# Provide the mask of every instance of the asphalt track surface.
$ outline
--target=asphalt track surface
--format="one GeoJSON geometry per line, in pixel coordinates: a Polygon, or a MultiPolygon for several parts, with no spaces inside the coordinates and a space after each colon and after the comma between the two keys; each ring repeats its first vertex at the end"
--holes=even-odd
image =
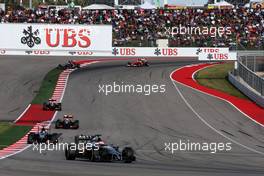
{"type": "Polygon", "coordinates": [[[22,56],[0,56],[0,108],[0,120],[11,121],[15,120],[25,109],[31,102],[36,94],[41,84],[42,80],[48,71],[55,67],[60,63],[66,62],[68,58],[58,57],[44,57],[22,56]]]}
{"type": "Polygon", "coordinates": [[[103,135],[106,142],[117,144],[121,147],[129,145],[136,150],[137,161],[131,164],[117,163],[95,163],[81,160],[73,161],[66,161],[63,151],[46,152],[41,154],[31,148],[19,154],[0,161],[0,175],[41,176],[55,175],[59,176],[78,175],[91,175],[95,176],[110,175],[114,176],[135,175],[218,175],[264,175],[264,129],[243,115],[227,103],[178,84],[173,84],[169,77],[171,72],[177,68],[191,63],[189,62],[163,62],[153,61],[149,68],[128,68],[124,67],[125,62],[98,63],[73,73],[70,77],[63,101],[63,111],[57,114],[56,118],[60,118],[65,114],[70,113],[80,120],[80,130],[58,130],[52,129],[53,132],[63,132],[62,141],[68,142],[73,141],[73,136],[77,134],[92,134],[99,133],[103,135]],[[166,92],[153,94],[147,96],[136,94],[113,94],[107,96],[98,92],[98,84],[111,84],[115,81],[119,83],[123,82],[129,84],[166,84],[166,92]],[[225,142],[230,142],[227,137],[242,145],[232,143],[232,150],[227,152],[219,152],[215,153],[196,151],[178,151],[172,154],[164,150],[164,142],[177,142],[181,140],[196,142],[225,142]],[[215,129],[226,136],[220,135],[206,125],[202,120],[198,118],[197,114],[215,129]],[[185,97],[185,102],[181,96],[185,97]]]}

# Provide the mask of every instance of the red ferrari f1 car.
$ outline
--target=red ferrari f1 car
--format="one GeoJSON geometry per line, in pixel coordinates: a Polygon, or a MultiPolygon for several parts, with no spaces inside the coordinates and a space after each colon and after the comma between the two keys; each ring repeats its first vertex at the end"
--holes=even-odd
{"type": "Polygon", "coordinates": [[[71,60],[70,60],[65,64],[59,64],[57,67],[57,69],[65,70],[68,69],[75,69],[80,68],[80,64],[75,61],[71,60]]]}
{"type": "Polygon", "coordinates": [[[137,59],[137,60],[133,62],[129,62],[127,63],[127,67],[140,67],[149,66],[148,61],[145,59],[137,59]]]}
{"type": "Polygon", "coordinates": [[[65,129],[78,129],[79,127],[79,120],[73,120],[73,116],[71,115],[65,115],[64,114],[63,119],[58,119],[55,123],[55,127],[56,129],[60,128],[65,129]]]}

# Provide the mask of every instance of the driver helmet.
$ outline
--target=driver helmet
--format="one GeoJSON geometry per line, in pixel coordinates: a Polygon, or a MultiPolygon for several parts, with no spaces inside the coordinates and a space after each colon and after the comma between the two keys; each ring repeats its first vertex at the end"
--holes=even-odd
{"type": "Polygon", "coordinates": [[[96,142],[100,145],[102,145],[106,144],[102,141],[96,142]]]}
{"type": "Polygon", "coordinates": [[[99,136],[95,142],[100,145],[104,145],[105,144],[103,140],[102,140],[99,136]]]}
{"type": "Polygon", "coordinates": [[[42,133],[46,132],[46,130],[44,126],[43,126],[41,130],[41,134],[42,133]]]}

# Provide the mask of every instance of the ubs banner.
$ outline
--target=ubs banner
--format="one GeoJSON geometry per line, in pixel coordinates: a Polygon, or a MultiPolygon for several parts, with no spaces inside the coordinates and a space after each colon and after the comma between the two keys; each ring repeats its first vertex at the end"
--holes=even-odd
{"type": "Polygon", "coordinates": [[[60,51],[52,50],[7,50],[0,48],[0,55],[28,55],[51,56],[75,56],[98,57],[102,57],[102,59],[110,57],[118,58],[133,57],[173,57],[177,58],[182,57],[180,58],[189,57],[198,58],[198,60],[217,61],[224,60],[222,61],[229,60],[237,60],[237,56],[236,52],[232,52],[227,48],[198,48],[192,47],[180,48],[182,47],[176,48],[162,48],[148,47],[150,48],[142,47],[114,47],[109,51],[100,51],[78,50],[64,50],[60,51]]]}
{"type": "Polygon", "coordinates": [[[70,50],[79,51],[112,51],[112,25],[63,25],[41,24],[0,24],[0,32],[1,36],[0,41],[0,48],[3,50],[37,50],[60,51],[72,51],[70,50]]]}

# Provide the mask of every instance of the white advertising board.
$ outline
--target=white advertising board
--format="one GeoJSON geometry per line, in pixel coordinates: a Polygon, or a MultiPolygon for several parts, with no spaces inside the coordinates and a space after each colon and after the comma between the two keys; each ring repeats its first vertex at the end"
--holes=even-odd
{"type": "Polygon", "coordinates": [[[226,48],[197,48],[193,47],[189,48],[148,48],[134,47],[136,48],[130,47],[115,47],[108,51],[89,51],[85,50],[81,51],[74,50],[62,51],[64,50],[59,51],[53,50],[10,50],[0,49],[0,55],[31,55],[54,56],[75,56],[98,57],[106,57],[104,58],[111,57],[121,58],[132,57],[190,57],[197,58],[202,61],[218,61],[233,60],[237,60],[237,56],[236,52],[231,52],[226,48]]]}
{"type": "Polygon", "coordinates": [[[200,48],[197,50],[199,53],[199,60],[231,60],[230,56],[229,55],[229,49],[227,48],[200,48]]]}
{"type": "Polygon", "coordinates": [[[44,24],[0,24],[0,48],[3,50],[15,50],[17,51],[22,50],[26,51],[31,50],[62,51],[112,51],[112,25],[66,25],[44,24]]]}
{"type": "Polygon", "coordinates": [[[213,48],[207,47],[209,48],[201,47],[203,48],[191,47],[187,47],[167,48],[148,48],[140,47],[136,48],[130,47],[116,47],[112,49],[112,54],[113,56],[122,57],[170,57],[198,57],[199,60],[229,60],[236,60],[236,54],[232,54],[230,53],[228,48],[213,48]]]}

